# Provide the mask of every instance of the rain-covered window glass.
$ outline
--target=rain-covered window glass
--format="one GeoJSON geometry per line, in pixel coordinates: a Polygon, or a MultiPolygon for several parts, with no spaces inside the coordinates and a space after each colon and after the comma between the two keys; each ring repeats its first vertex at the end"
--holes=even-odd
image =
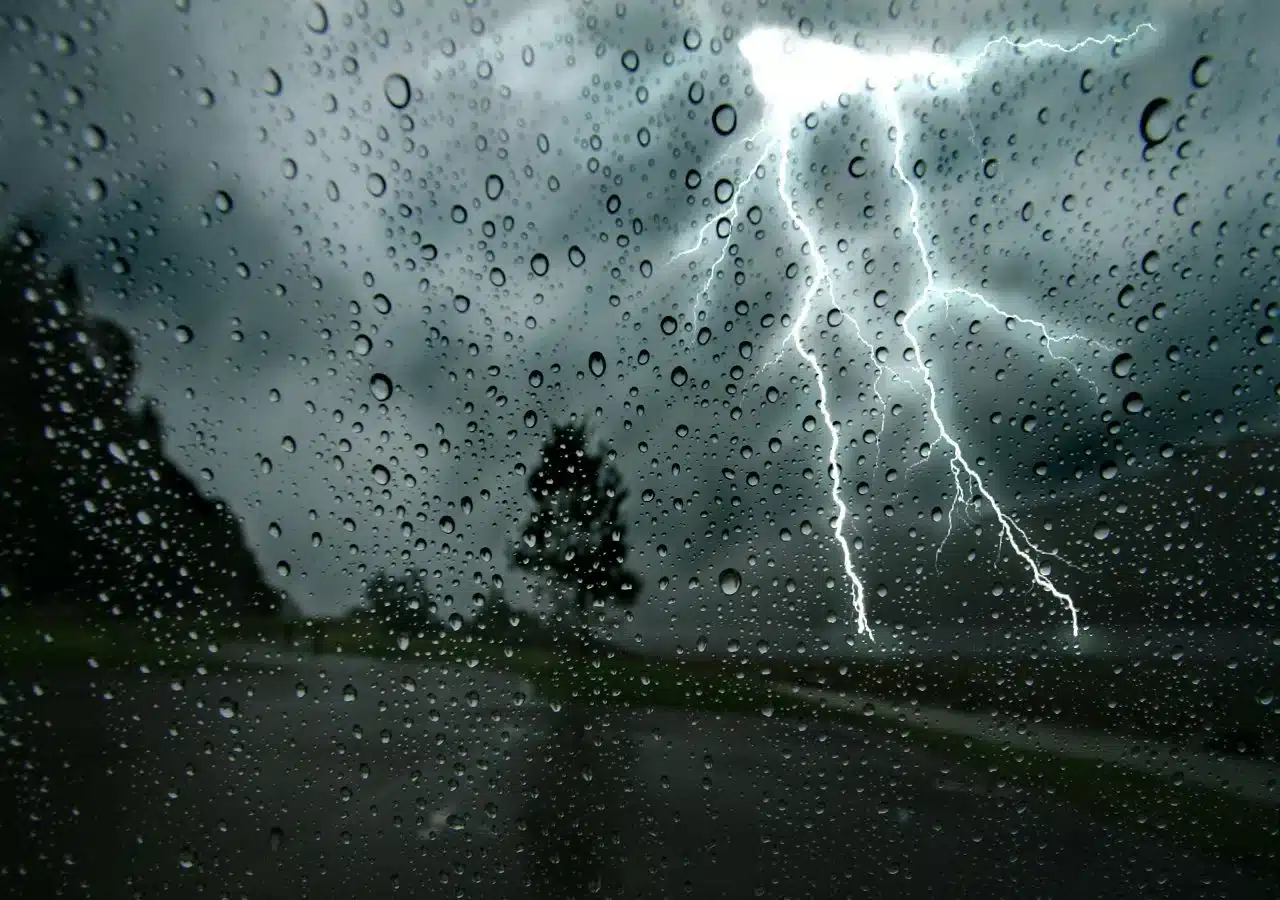
{"type": "Polygon", "coordinates": [[[1280,551],[1277,321],[1280,317],[1280,6],[1269,0],[751,2],[518,3],[514,0],[3,0],[0,4],[0,711],[0,891],[14,897],[1274,897],[1280,873],[1280,551]]]}

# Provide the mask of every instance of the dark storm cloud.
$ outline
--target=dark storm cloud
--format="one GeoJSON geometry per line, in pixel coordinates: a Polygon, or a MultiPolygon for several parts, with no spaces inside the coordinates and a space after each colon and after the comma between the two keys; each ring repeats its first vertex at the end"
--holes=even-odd
{"type": "MultiPolygon", "coordinates": [[[[1087,491],[1111,421],[1142,468],[1156,443],[1194,434],[1219,407],[1261,432],[1274,430],[1271,387],[1238,367],[1261,323],[1248,305],[1274,271],[1273,248],[1258,236],[1276,138],[1259,127],[1273,58],[1243,36],[1278,33],[1266,3],[1249,6],[1252,25],[1181,3],[1112,19],[928,5],[893,18],[882,8],[839,21],[813,4],[740,16],[704,6],[591,10],[548,4],[410,11],[328,4],[325,34],[309,28],[307,5],[271,4],[248,16],[230,4],[192,3],[189,11],[123,3],[86,28],[74,16],[31,4],[32,33],[10,30],[5,84],[26,84],[31,57],[47,61],[31,90],[0,91],[8,213],[43,205],[65,221],[56,254],[81,266],[100,303],[142,335],[142,389],[161,398],[175,453],[239,511],[267,569],[288,561],[287,585],[311,611],[334,611],[355,601],[362,568],[420,566],[461,606],[498,572],[526,505],[517,463],[529,464],[552,419],[590,413],[632,487],[633,536],[651,599],[637,611],[638,624],[679,638],[709,623],[726,632],[846,614],[847,592],[829,525],[826,447],[810,373],[788,349],[783,322],[813,267],[773,190],[776,157],[759,182],[738,179],[760,150],[735,143],[757,129],[762,109],[734,43],[753,23],[780,24],[872,49],[967,47],[995,35],[1069,37],[1125,29],[1145,14],[1161,28],[1154,46],[1061,59],[997,58],[958,99],[912,106],[905,159],[922,159],[933,268],[981,286],[1010,309],[1107,345],[1066,345],[1055,362],[1030,332],[959,306],[923,317],[921,338],[944,390],[943,410],[1015,508],[1028,509],[1053,489],[1087,491]],[[713,194],[726,176],[760,209],[760,224],[740,223],[731,254],[696,315],[692,307],[719,246],[670,262],[723,207],[713,194]],[[1174,133],[1144,157],[1137,117],[1153,97],[1169,97],[1174,133]],[[733,598],[719,593],[715,575],[727,565],[742,569],[749,584],[733,598]],[[735,133],[717,136],[711,111],[724,102],[737,108],[735,133]],[[1206,52],[1215,56],[1208,84],[1193,88],[1188,73],[1206,52]],[[383,405],[369,388],[376,373],[396,385],[383,405]],[[1123,397],[1142,391],[1148,413],[1124,413],[1123,397]],[[1133,376],[1111,374],[1119,352],[1135,357],[1133,376]],[[75,35],[75,53],[59,55],[61,31],[75,35]],[[108,148],[93,151],[91,125],[107,133],[108,148]],[[131,260],[127,277],[110,271],[116,257],[131,260]],[[590,372],[591,353],[604,354],[606,372],[590,372]]],[[[953,484],[939,452],[912,469],[937,432],[922,415],[919,381],[883,379],[881,405],[851,318],[898,371],[909,372],[894,320],[923,283],[904,232],[904,189],[889,177],[888,125],[857,98],[797,131],[795,187],[840,275],[842,322],[820,298],[803,335],[830,375],[860,570],[871,587],[911,571],[898,546],[911,524],[927,544],[943,534],[930,511],[949,505],[953,484]],[[867,157],[868,174],[855,180],[847,171],[853,155],[867,157]]]]}

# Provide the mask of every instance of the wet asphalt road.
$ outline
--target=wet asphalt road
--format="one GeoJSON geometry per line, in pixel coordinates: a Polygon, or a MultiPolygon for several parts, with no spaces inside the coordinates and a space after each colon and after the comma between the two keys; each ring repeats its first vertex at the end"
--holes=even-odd
{"type": "Polygon", "coordinates": [[[298,660],[275,672],[247,668],[203,677],[107,672],[5,677],[0,684],[4,748],[0,760],[7,809],[0,818],[0,889],[6,896],[311,898],[418,897],[1018,897],[1276,897],[1276,885],[1142,833],[1096,822],[1052,799],[1000,786],[985,772],[958,769],[885,736],[883,728],[807,727],[778,719],[664,711],[591,712],[550,706],[517,679],[470,670],[437,671],[337,657],[298,660]]]}

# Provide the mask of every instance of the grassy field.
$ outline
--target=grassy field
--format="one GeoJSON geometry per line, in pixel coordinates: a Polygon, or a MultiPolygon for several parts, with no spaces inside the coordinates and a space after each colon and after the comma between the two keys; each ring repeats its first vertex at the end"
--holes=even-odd
{"type": "Polygon", "coordinates": [[[877,660],[821,665],[786,665],[777,667],[784,680],[839,691],[968,712],[997,712],[1001,715],[1073,728],[1158,739],[1174,744],[1243,743],[1246,751],[1259,755],[1280,753],[1280,722],[1271,703],[1264,703],[1280,679],[1277,659],[1223,660],[1210,663],[1173,658],[1128,660],[1050,657],[1041,659],[1021,658],[961,659],[946,658],[877,660]]]}
{"type": "Polygon", "coordinates": [[[1205,721],[1266,723],[1271,708],[1256,701],[1258,672],[1239,665],[1227,676],[1165,662],[1128,666],[1090,662],[931,660],[795,666],[746,658],[646,657],[598,646],[583,650],[503,646],[470,634],[435,634],[400,645],[393,636],[341,623],[285,625],[276,621],[225,623],[215,628],[201,623],[132,623],[45,619],[8,621],[0,632],[0,666],[7,669],[73,666],[158,668],[217,663],[219,643],[267,643],[304,652],[344,653],[421,664],[506,671],[526,679],[553,702],[722,712],[879,727],[912,750],[981,770],[1030,797],[1053,797],[1087,810],[1099,820],[1157,832],[1182,846],[1236,860],[1242,865],[1279,874],[1280,817],[1275,808],[1223,792],[1113,765],[1064,758],[1047,751],[1016,748],[991,740],[938,733],[899,721],[894,709],[916,703],[973,711],[993,710],[1080,727],[1167,734],[1183,741],[1201,733],[1205,721]],[[790,694],[787,684],[802,684],[877,698],[871,715],[827,706],[790,694]]]}

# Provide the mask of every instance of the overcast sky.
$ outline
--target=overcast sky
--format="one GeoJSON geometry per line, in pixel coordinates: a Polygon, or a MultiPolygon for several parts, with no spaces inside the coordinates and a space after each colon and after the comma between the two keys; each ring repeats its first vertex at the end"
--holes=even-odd
{"type": "MultiPolygon", "coordinates": [[[[496,574],[509,580],[505,552],[529,506],[520,474],[553,420],[589,413],[631,488],[633,560],[647,583],[637,622],[653,632],[760,635],[850,612],[838,546],[831,540],[827,445],[812,374],[786,337],[815,261],[778,197],[776,152],[749,183],[765,108],[737,42],[757,25],[872,53],[971,53],[992,38],[1073,40],[1154,24],[1130,45],[1062,54],[995,52],[959,92],[904,98],[905,158],[918,183],[931,264],[939,281],[979,290],[1008,311],[1092,339],[1047,348],[1034,331],[962,301],[920,312],[914,323],[950,430],[1011,512],[1066,494],[1089,503],[1105,459],[1133,478],[1159,463],[1158,446],[1276,431],[1276,381],[1266,308],[1276,303],[1277,52],[1280,12],[1269,0],[1121,4],[900,2],[868,4],[574,4],[160,1],[45,4],[0,20],[0,210],[39,221],[59,259],[77,266],[98,310],[135,328],[141,355],[140,390],[161,401],[171,456],[238,512],[268,574],[309,612],[335,612],[359,600],[361,579],[377,568],[425,567],[436,592],[465,610],[496,574]],[[730,251],[703,293],[721,246],[710,231],[698,251],[698,229],[729,211],[722,178],[742,193],[730,251]],[[716,584],[726,566],[743,572],[743,590],[729,597],[716,584]]],[[[955,489],[898,323],[926,282],[906,221],[908,191],[891,173],[892,139],[884,112],[856,92],[794,124],[791,195],[836,275],[838,301],[819,293],[801,336],[822,364],[837,421],[856,568],[871,588],[914,563],[901,544],[935,546],[955,489]],[[883,355],[882,404],[872,394],[876,368],[853,326],[883,355]]],[[[872,621],[891,622],[927,611],[880,607],[871,595],[872,621]]]]}

